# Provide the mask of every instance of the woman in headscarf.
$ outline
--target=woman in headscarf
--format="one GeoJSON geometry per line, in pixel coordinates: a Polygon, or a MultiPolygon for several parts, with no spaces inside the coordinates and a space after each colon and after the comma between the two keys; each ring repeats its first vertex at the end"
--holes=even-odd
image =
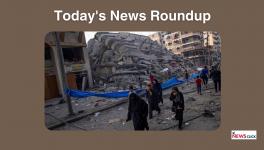
{"type": "Polygon", "coordinates": [[[170,97],[170,100],[173,102],[172,107],[172,111],[175,112],[175,119],[178,120],[179,120],[179,125],[178,127],[181,131],[182,127],[183,118],[184,104],[184,98],[182,92],[181,93],[177,87],[173,87],[170,97]]]}
{"type": "Polygon", "coordinates": [[[128,109],[127,120],[125,121],[129,121],[132,120],[133,122],[134,130],[149,130],[149,128],[147,120],[148,111],[148,107],[147,103],[136,94],[137,93],[131,92],[129,96],[129,104],[128,109]]]}
{"type": "Polygon", "coordinates": [[[147,86],[146,93],[146,97],[148,101],[148,107],[149,105],[148,111],[149,109],[149,119],[152,119],[153,115],[153,110],[155,110],[159,113],[157,114],[160,114],[160,110],[161,111],[158,104],[159,102],[158,92],[157,94],[153,89],[153,85],[150,83],[148,83],[147,86]]]}

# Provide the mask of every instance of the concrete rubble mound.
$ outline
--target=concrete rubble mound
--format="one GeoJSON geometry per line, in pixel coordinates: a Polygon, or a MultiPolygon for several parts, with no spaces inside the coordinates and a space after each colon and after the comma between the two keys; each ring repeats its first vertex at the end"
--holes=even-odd
{"type": "Polygon", "coordinates": [[[168,77],[168,72],[164,73],[164,68],[171,68],[172,64],[177,63],[180,59],[180,58],[157,43],[146,36],[128,33],[124,32],[120,33],[98,32],[96,33],[93,39],[89,40],[87,45],[87,49],[90,59],[91,66],[95,85],[101,85],[97,87],[104,85],[105,89],[112,90],[118,90],[127,89],[129,84],[134,84],[137,88],[140,84],[144,85],[146,80],[148,79],[149,73],[153,74],[157,78],[161,80],[166,79],[166,74],[168,77]]]}

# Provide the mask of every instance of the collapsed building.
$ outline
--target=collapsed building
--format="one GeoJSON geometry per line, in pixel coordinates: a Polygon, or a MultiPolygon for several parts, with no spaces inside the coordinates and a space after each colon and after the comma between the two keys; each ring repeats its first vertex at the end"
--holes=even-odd
{"type": "Polygon", "coordinates": [[[145,83],[148,78],[150,73],[160,80],[164,80],[170,77],[174,73],[173,68],[181,64],[181,59],[171,52],[164,48],[156,42],[152,40],[147,36],[140,35],[122,32],[120,33],[98,32],[94,37],[94,38],[88,41],[88,52],[90,59],[93,76],[94,81],[95,85],[104,85],[107,87],[117,89],[127,89],[129,84],[134,84],[135,86],[139,86],[145,83]],[[172,72],[166,73],[162,70],[166,69],[166,68],[172,72]]]}

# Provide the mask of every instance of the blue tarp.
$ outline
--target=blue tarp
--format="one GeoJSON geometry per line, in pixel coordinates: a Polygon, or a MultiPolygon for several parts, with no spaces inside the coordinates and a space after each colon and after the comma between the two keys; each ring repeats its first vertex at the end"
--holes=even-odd
{"type": "Polygon", "coordinates": [[[180,80],[179,80],[175,77],[172,78],[166,81],[161,84],[163,90],[174,86],[177,85],[184,83],[184,81],[180,80]]]}
{"type": "MultiPolygon", "coordinates": [[[[127,97],[129,92],[128,90],[122,91],[105,92],[100,92],[102,93],[97,92],[85,91],[71,90],[67,90],[66,93],[72,97],[82,98],[87,97],[93,96],[109,98],[118,98],[127,97]]],[[[144,89],[140,89],[136,90],[136,93],[140,93],[144,91],[144,89]]]]}
{"type": "MultiPolygon", "coordinates": [[[[102,97],[109,98],[117,98],[128,97],[129,90],[121,91],[104,92],[98,93],[100,92],[83,91],[73,90],[68,89],[66,92],[66,94],[70,95],[72,97],[82,98],[92,96],[102,97]]],[[[166,89],[174,86],[177,85],[184,83],[184,81],[179,80],[175,77],[172,78],[166,81],[161,84],[162,88],[162,89],[166,89]]],[[[145,90],[146,89],[140,89],[136,90],[136,93],[144,94],[145,90]]]]}
{"type": "Polygon", "coordinates": [[[201,74],[195,73],[194,73],[190,76],[189,80],[195,79],[196,77],[200,75],[201,74]]]}

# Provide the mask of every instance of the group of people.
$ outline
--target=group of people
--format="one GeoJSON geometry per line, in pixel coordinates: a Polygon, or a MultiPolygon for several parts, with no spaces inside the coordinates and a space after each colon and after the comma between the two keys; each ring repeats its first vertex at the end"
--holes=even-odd
{"type": "MultiPolygon", "coordinates": [[[[161,84],[152,76],[150,76],[150,81],[147,85],[146,90],[146,96],[147,102],[134,92],[134,87],[131,85],[129,88],[130,91],[129,96],[129,104],[128,109],[127,120],[125,121],[129,121],[132,120],[133,122],[134,130],[149,130],[149,128],[147,118],[152,119],[153,117],[153,111],[157,111],[158,114],[162,113],[161,112],[159,105],[161,102],[163,105],[162,89],[161,84]]],[[[179,122],[179,129],[182,129],[183,112],[184,108],[184,101],[183,94],[179,91],[177,87],[174,87],[170,96],[170,100],[172,101],[172,110],[175,114],[175,119],[180,121],[179,122]]]]}
{"type": "MultiPolygon", "coordinates": [[[[128,87],[130,91],[129,96],[129,101],[127,121],[133,120],[134,130],[149,130],[149,126],[148,123],[147,118],[152,119],[153,117],[153,111],[157,111],[158,114],[160,114],[161,110],[159,106],[159,102],[163,104],[162,89],[161,85],[158,81],[154,76],[150,74],[149,81],[146,88],[146,96],[147,102],[142,98],[134,92],[133,86],[128,87]]],[[[208,79],[210,78],[214,81],[215,92],[221,91],[221,71],[215,67],[211,67],[210,72],[206,65],[201,71],[199,76],[196,77],[195,82],[197,89],[197,94],[202,94],[202,84],[207,90],[208,86],[208,79]]],[[[175,113],[175,120],[179,121],[178,127],[181,131],[183,122],[184,102],[184,98],[183,93],[179,91],[178,87],[173,87],[169,98],[172,102],[171,110],[175,113]]],[[[189,84],[188,79],[189,81],[189,75],[187,70],[185,70],[184,74],[187,84],[189,84]]]]}
{"type": "MultiPolygon", "coordinates": [[[[205,67],[201,70],[200,75],[197,76],[195,80],[195,82],[197,89],[197,93],[201,95],[202,95],[202,86],[203,84],[206,90],[208,87],[208,79],[211,78],[213,80],[214,84],[215,91],[216,93],[221,91],[221,72],[219,68],[218,70],[216,66],[212,66],[210,71],[209,71],[207,66],[203,66],[205,67]]],[[[189,71],[185,70],[185,79],[187,82],[188,85],[189,76],[188,72],[189,71]]]]}
{"type": "Polygon", "coordinates": [[[218,70],[216,66],[212,66],[210,72],[208,69],[206,65],[202,71],[201,72],[199,77],[198,75],[195,82],[196,82],[197,89],[197,93],[201,95],[202,94],[201,90],[202,84],[203,82],[203,84],[207,90],[208,87],[208,78],[211,78],[212,79],[214,83],[215,93],[222,91],[221,90],[221,72],[219,68],[218,70]]]}

